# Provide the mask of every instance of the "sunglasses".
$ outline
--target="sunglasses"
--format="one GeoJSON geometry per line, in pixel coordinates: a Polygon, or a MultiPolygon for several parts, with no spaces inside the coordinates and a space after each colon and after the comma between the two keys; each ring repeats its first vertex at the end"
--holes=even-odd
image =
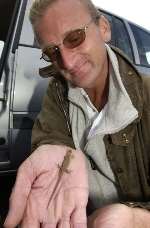
{"type": "Polygon", "coordinates": [[[59,62],[61,58],[61,55],[59,46],[63,44],[66,48],[71,49],[75,48],[82,44],[85,41],[86,37],[86,31],[91,23],[93,22],[93,18],[92,20],[90,20],[88,24],[87,24],[82,28],[81,28],[68,32],[64,38],[62,43],[57,45],[51,45],[51,44],[46,47],[42,50],[42,55],[40,59],[43,59],[48,62],[59,62]]]}

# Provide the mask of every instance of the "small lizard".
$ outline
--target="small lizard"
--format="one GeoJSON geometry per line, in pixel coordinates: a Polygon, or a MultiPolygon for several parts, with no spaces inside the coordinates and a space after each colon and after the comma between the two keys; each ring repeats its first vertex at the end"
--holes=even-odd
{"type": "Polygon", "coordinates": [[[58,177],[57,181],[53,190],[47,206],[48,207],[50,203],[57,193],[57,192],[59,189],[61,182],[60,184],[61,177],[62,177],[64,173],[68,173],[68,174],[72,171],[68,170],[68,169],[71,159],[74,157],[72,153],[72,151],[70,148],[66,153],[63,160],[61,165],[57,164],[59,165],[57,165],[59,169],[58,177]]]}
{"type": "Polygon", "coordinates": [[[68,170],[68,169],[71,159],[74,157],[72,153],[72,152],[71,148],[70,151],[69,149],[64,157],[64,159],[61,165],[58,164],[59,172],[59,177],[61,177],[62,176],[65,171],[65,173],[69,173],[72,171],[68,170]]]}

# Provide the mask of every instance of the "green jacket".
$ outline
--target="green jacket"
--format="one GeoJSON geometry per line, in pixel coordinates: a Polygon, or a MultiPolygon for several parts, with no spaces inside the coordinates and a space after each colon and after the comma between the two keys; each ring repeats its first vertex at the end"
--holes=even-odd
{"type": "MultiPolygon", "coordinates": [[[[138,118],[125,128],[117,133],[105,136],[104,140],[107,156],[116,179],[118,193],[121,201],[133,201],[141,203],[130,204],[130,206],[141,206],[150,208],[150,130],[150,79],[140,75],[130,61],[119,51],[115,49],[115,52],[118,59],[121,78],[133,104],[139,113],[138,118]]],[[[32,133],[32,150],[43,144],[64,144],[74,148],[74,144],[72,139],[68,108],[69,108],[69,103],[67,99],[67,86],[65,81],[60,74],[53,72],[51,73],[55,75],[50,81],[48,89],[43,101],[42,109],[35,122],[32,133]]]]}

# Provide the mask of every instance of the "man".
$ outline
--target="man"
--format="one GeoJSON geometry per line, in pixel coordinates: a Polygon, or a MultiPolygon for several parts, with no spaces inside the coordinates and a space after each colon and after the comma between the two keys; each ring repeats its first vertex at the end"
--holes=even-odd
{"type": "Polygon", "coordinates": [[[10,211],[5,223],[5,227],[15,227],[22,219],[22,227],[72,227],[86,228],[85,212],[88,194],[87,189],[86,170],[88,171],[89,197],[87,211],[89,215],[87,226],[92,227],[99,227],[106,228],[113,227],[144,228],[150,226],[150,216],[148,211],[150,207],[149,150],[150,117],[148,80],[142,78],[126,57],[118,51],[109,47],[106,43],[110,42],[111,34],[109,24],[105,17],[97,12],[90,0],[35,0],[31,9],[30,18],[35,33],[43,52],[42,57],[46,60],[51,61],[52,65],[46,69],[52,78],[45,96],[42,109],[34,125],[32,139],[33,153],[22,165],[18,173],[17,181],[11,197],[10,211]],[[25,190],[20,191],[25,185],[25,190]],[[86,161],[86,167],[82,164],[86,161]]]}

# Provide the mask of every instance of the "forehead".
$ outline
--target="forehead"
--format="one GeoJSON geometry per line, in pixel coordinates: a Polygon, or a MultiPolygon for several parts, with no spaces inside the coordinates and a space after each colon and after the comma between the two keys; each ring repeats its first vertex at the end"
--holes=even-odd
{"type": "Polygon", "coordinates": [[[41,18],[37,28],[39,34],[42,41],[48,43],[46,42],[51,42],[59,40],[64,34],[71,30],[79,28],[85,25],[89,20],[91,18],[89,13],[86,7],[78,0],[58,0],[49,7],[45,12],[44,16],[41,18]]]}

